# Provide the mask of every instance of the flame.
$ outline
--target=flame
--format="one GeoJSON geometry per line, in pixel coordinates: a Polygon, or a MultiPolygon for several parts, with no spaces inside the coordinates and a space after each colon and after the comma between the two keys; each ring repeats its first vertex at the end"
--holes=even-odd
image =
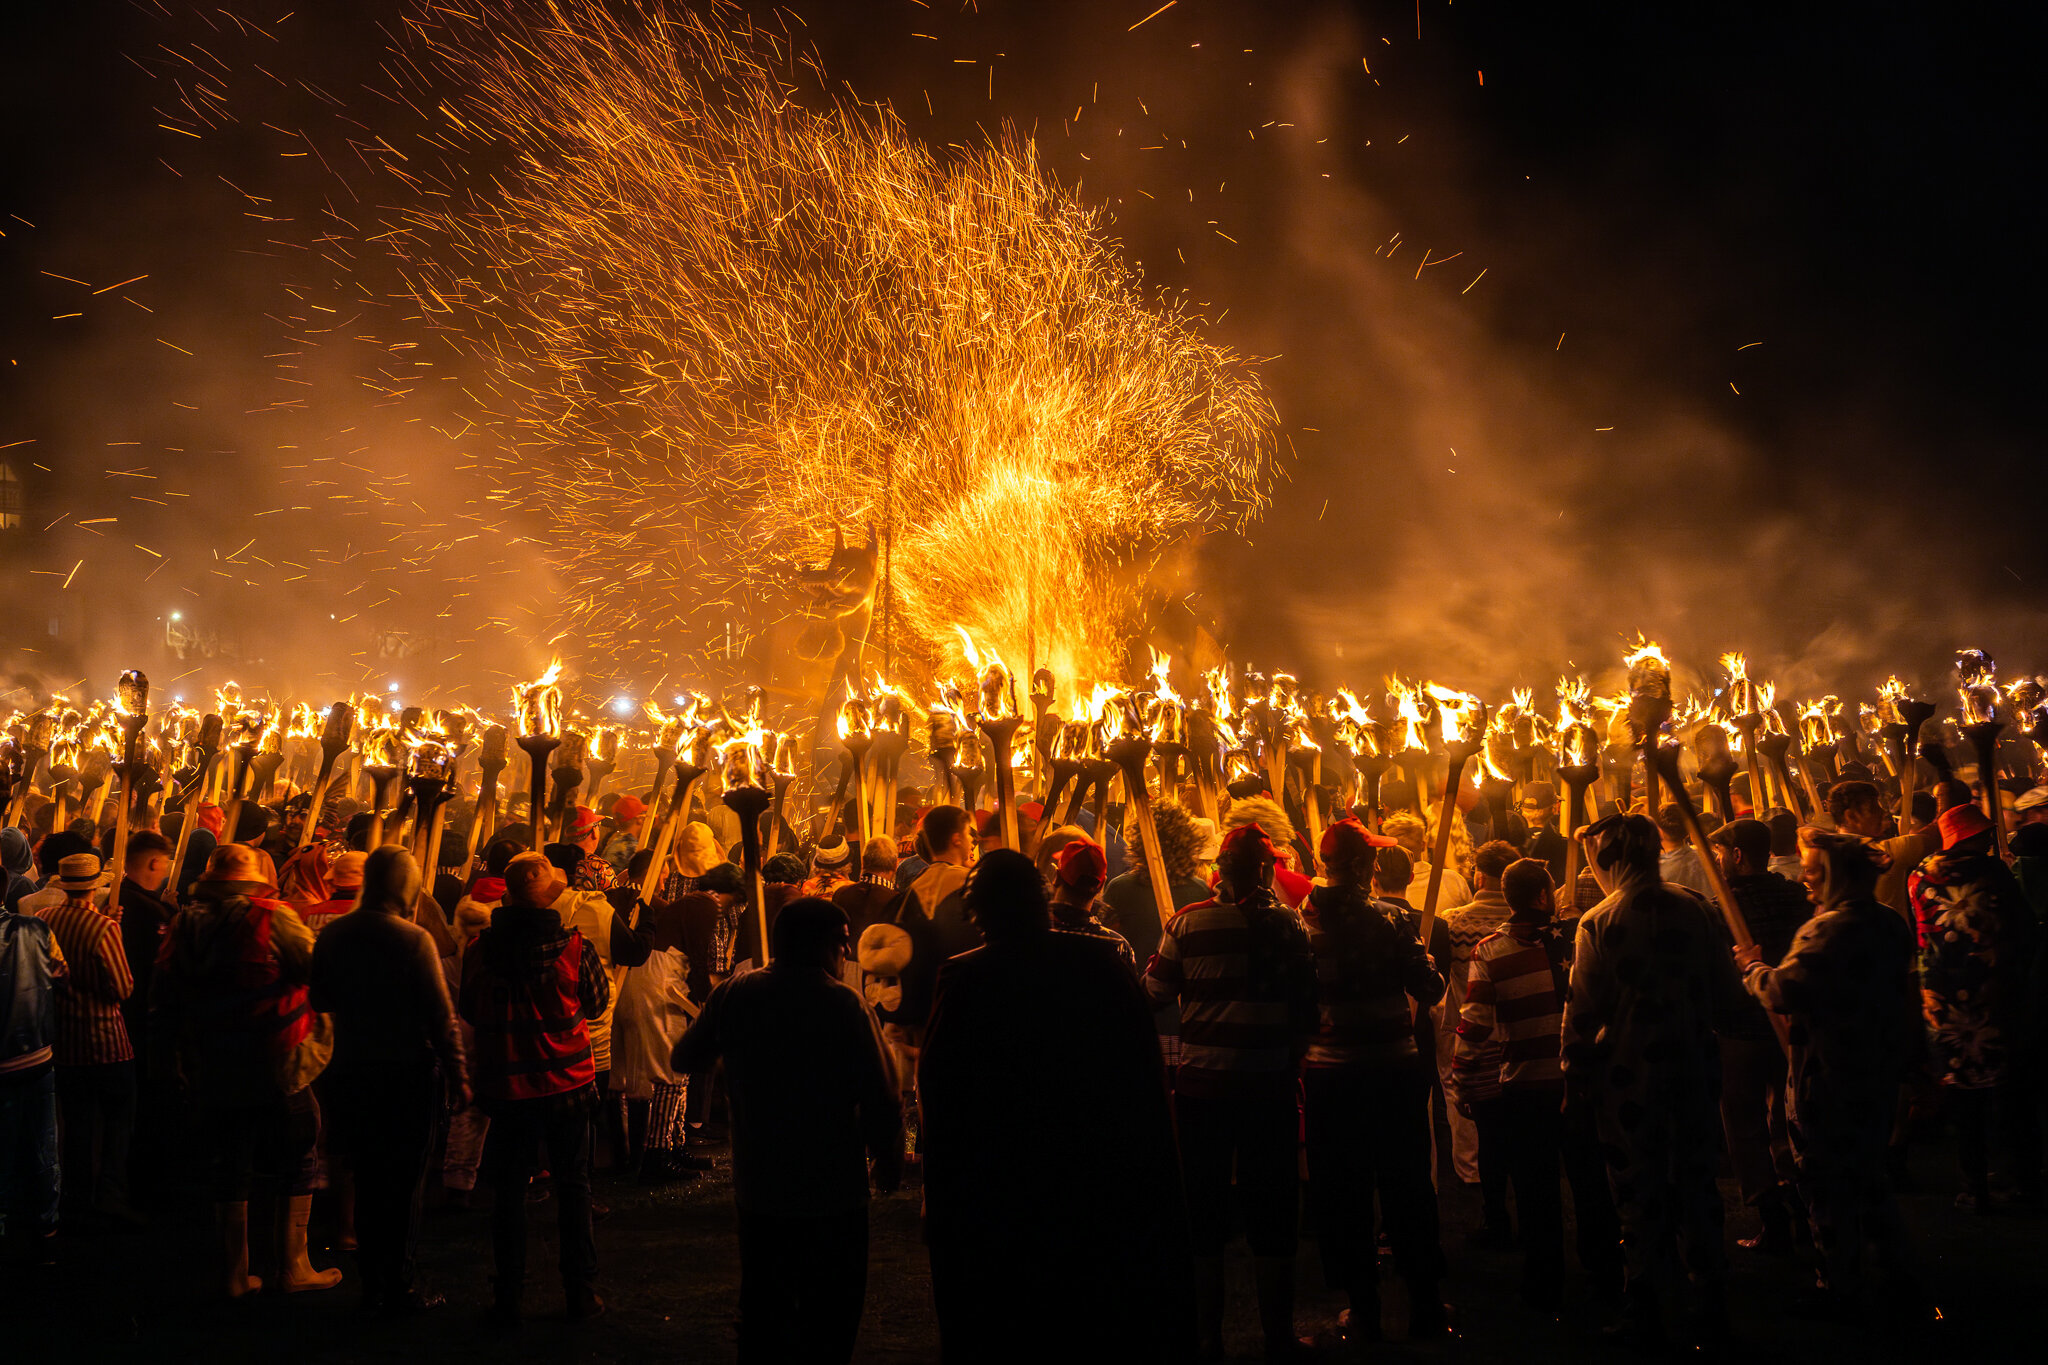
{"type": "Polygon", "coordinates": [[[1886,724],[1905,724],[1904,717],[1899,704],[1907,698],[1907,686],[1893,674],[1877,689],[1879,714],[1886,724]]]}
{"type": "Polygon", "coordinates": [[[1237,710],[1226,666],[1218,666],[1207,671],[1204,676],[1204,683],[1213,713],[1220,727],[1231,725],[1235,719],[1237,710]]]}
{"type": "Polygon", "coordinates": [[[556,658],[541,677],[530,683],[515,685],[512,691],[513,705],[518,717],[520,737],[560,737],[562,697],[558,682],[562,662],[556,658]]]}
{"type": "Polygon", "coordinates": [[[1999,720],[1998,708],[2002,698],[1995,677],[1995,663],[1989,655],[1979,649],[1958,650],[1955,665],[1959,681],[1958,691],[1963,714],[1962,719],[1967,724],[1989,723],[1999,720]]]}
{"type": "Polygon", "coordinates": [[[1369,710],[1350,690],[1339,688],[1328,712],[1335,723],[1337,740],[1356,757],[1376,757],[1380,754],[1378,728],[1369,710]]]}
{"type": "Polygon", "coordinates": [[[1724,691],[1728,710],[1731,715],[1753,714],[1758,710],[1756,685],[1747,678],[1747,661],[1744,653],[1731,651],[1722,655],[1720,661],[1729,678],[1724,691]]]}
{"type": "Polygon", "coordinates": [[[1646,639],[1639,631],[1636,644],[1624,658],[1624,666],[1632,670],[1642,663],[1652,663],[1668,673],[1670,669],[1670,663],[1659,645],[1646,639]]]}
{"type": "Polygon", "coordinates": [[[1428,745],[1423,726],[1425,718],[1421,703],[1422,697],[1419,689],[1403,682],[1396,675],[1387,678],[1387,698],[1389,705],[1395,708],[1398,720],[1404,725],[1400,753],[1428,752],[1428,745]]]}
{"type": "Polygon", "coordinates": [[[1470,725],[1472,712],[1482,710],[1484,706],[1476,696],[1427,681],[1422,684],[1422,689],[1437,706],[1442,738],[1446,745],[1460,743],[1470,725]]]}
{"type": "Polygon", "coordinates": [[[1839,698],[1832,694],[1800,706],[1801,742],[1807,749],[1832,745],[1840,737],[1834,713],[1839,704],[1839,698]]]}

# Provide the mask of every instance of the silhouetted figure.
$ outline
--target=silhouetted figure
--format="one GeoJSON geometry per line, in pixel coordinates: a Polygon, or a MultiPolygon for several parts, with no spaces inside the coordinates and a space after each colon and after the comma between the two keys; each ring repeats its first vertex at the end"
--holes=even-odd
{"type": "Polygon", "coordinates": [[[984,855],[967,885],[964,903],[987,944],[949,960],[941,971],[918,1077],[924,1118],[927,1229],[945,1362],[1052,1361],[1074,1354],[1123,1361],[1185,1361],[1193,1347],[1187,1231],[1159,1049],[1150,1009],[1121,959],[1093,938],[1054,932],[1044,885],[1030,858],[998,849],[984,855]]]}
{"type": "Polygon", "coordinates": [[[879,1025],[861,997],[839,979],[849,931],[843,911],[823,898],[801,897],[786,904],[774,920],[771,964],[720,984],[676,1048],[673,1063],[678,1072],[704,1072],[723,1061],[731,1111],[734,1195],[738,1211],[741,1271],[739,1360],[745,1365],[822,1365],[851,1358],[864,1305],[868,1247],[869,1156],[876,1187],[888,1193],[899,1186],[903,1148],[899,1089],[879,1025]]]}

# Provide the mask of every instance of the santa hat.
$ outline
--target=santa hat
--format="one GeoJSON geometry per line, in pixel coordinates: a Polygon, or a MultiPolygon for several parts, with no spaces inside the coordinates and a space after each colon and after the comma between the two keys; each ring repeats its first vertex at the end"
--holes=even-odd
{"type": "Polygon", "coordinates": [[[1952,848],[1965,841],[1983,834],[1990,829],[1989,819],[1978,805],[1966,803],[1952,807],[1939,816],[1938,824],[1944,848],[1952,848]]]}

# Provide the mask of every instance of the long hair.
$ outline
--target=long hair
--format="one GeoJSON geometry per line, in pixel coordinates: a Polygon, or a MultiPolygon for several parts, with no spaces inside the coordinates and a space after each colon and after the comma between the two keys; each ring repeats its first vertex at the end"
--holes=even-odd
{"type": "Polygon", "coordinates": [[[1799,836],[1801,849],[1819,852],[1824,859],[1825,871],[1821,895],[1823,905],[1831,908],[1852,902],[1872,899],[1880,875],[1891,867],[1892,858],[1881,847],[1860,837],[1810,826],[1800,829],[1799,836]]]}
{"type": "Polygon", "coordinates": [[[1246,919],[1249,935],[1247,947],[1245,980],[1249,998],[1264,1000],[1280,999],[1286,995],[1286,960],[1296,947],[1301,924],[1294,914],[1279,903],[1268,880],[1251,875],[1265,860],[1231,859],[1227,853],[1219,865],[1219,878],[1231,895],[1231,902],[1246,919]]]}

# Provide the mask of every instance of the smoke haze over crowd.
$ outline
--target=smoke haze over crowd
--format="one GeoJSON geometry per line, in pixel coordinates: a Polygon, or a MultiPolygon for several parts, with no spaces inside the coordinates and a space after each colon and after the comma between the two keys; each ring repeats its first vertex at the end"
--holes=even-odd
{"type": "MultiPolygon", "coordinates": [[[[988,0],[970,7],[797,3],[784,25],[859,97],[887,102],[929,146],[978,145],[1007,122],[1034,139],[1050,172],[1098,206],[1150,283],[1188,292],[1215,342],[1264,358],[1284,464],[1273,507],[1247,541],[1223,530],[1163,560],[1154,580],[1237,659],[1368,690],[1394,668],[1483,690],[1617,668],[1622,637],[1641,629],[1702,675],[1722,648],[1742,648],[1788,691],[1867,689],[1895,669],[1932,691],[1953,648],[1981,645],[2019,669],[2040,669],[2043,498],[2032,480],[2041,210],[2025,60],[2034,37],[1882,6],[1726,7],[1706,13],[1473,3],[1128,6],[988,0]]],[[[535,607],[558,588],[519,515],[491,517],[454,351],[389,364],[374,391],[360,344],[291,345],[282,314],[323,210],[363,219],[317,144],[291,155],[259,121],[193,140],[150,112],[205,93],[208,72],[178,76],[164,52],[196,41],[262,61],[281,117],[312,118],[370,101],[400,4],[233,6],[243,23],[167,2],[11,13],[6,22],[8,124],[0,427],[1,459],[47,467],[30,526],[1,552],[37,593],[89,595],[90,633],[9,665],[53,685],[110,678],[179,611],[215,629],[231,621],[271,686],[433,685],[525,675],[553,649],[535,607]],[[402,632],[412,658],[379,656],[377,631],[402,632]]],[[[624,686],[652,681],[582,657],[585,673],[624,686]]]]}

